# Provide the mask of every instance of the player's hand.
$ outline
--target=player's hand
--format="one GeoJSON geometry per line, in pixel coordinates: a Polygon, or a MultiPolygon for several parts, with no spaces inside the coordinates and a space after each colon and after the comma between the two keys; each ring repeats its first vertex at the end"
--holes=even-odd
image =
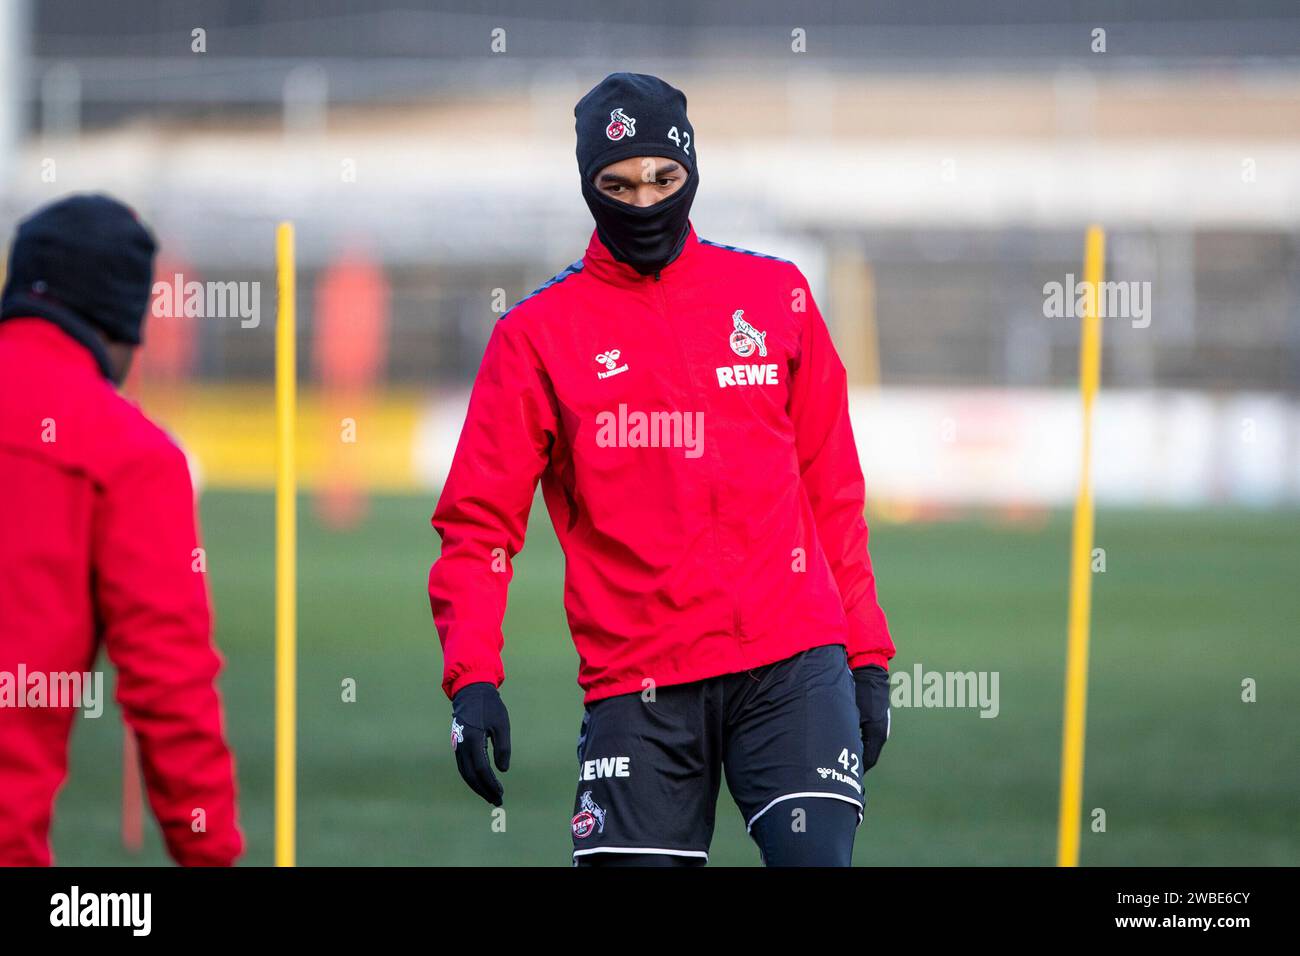
{"type": "Polygon", "coordinates": [[[860,727],[864,746],[863,763],[863,772],[870,770],[876,763],[883,747],[889,736],[890,729],[889,674],[882,666],[872,664],[852,670],[855,685],[856,697],[860,718],[860,727]]]}
{"type": "Polygon", "coordinates": [[[496,688],[490,683],[481,682],[467,685],[455,694],[453,701],[451,740],[459,772],[470,788],[494,806],[502,806],[503,788],[490,767],[487,741],[491,738],[496,766],[502,773],[508,770],[511,750],[509,717],[505,706],[496,688]]]}

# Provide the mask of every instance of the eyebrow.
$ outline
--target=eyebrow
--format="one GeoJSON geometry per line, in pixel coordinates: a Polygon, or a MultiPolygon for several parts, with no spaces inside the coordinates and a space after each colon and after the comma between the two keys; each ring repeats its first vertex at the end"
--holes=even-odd
{"type": "MultiPolygon", "coordinates": [[[[639,177],[635,179],[626,177],[612,172],[604,172],[598,178],[598,185],[614,184],[633,185],[641,181],[639,177]]],[[[656,167],[654,179],[661,178],[669,174],[678,172],[682,169],[678,163],[670,161],[664,165],[656,167]]]]}

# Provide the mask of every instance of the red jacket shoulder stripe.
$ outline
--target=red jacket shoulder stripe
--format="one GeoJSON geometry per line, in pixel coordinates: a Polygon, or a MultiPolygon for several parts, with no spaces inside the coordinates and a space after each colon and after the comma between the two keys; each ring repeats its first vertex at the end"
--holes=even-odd
{"type": "Polygon", "coordinates": [[[521,299],[501,316],[501,320],[505,318],[519,306],[572,276],[582,271],[584,267],[583,260],[579,259],[572,263],[564,269],[549,279],[530,293],[521,299]]]}
{"type": "Polygon", "coordinates": [[[788,264],[793,264],[787,259],[738,247],[729,245],[706,239],[700,237],[699,241],[701,244],[724,250],[758,258],[776,261],[788,264]]]}

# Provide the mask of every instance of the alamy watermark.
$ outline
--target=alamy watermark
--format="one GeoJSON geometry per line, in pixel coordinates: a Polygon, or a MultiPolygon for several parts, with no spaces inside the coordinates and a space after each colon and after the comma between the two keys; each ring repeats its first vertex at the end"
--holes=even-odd
{"type": "Polygon", "coordinates": [[[890,703],[893,708],[962,708],[979,709],[981,718],[995,718],[1000,712],[999,686],[1000,672],[950,671],[925,671],[921,663],[916,663],[910,672],[904,670],[892,672],[890,676],[890,703]]]}
{"type": "Polygon", "coordinates": [[[686,458],[700,458],[703,453],[704,429],[703,412],[659,411],[648,412],[629,409],[625,403],[619,403],[617,411],[603,410],[596,415],[596,443],[598,447],[641,448],[682,448],[686,458]]]}
{"type": "MultiPolygon", "coordinates": [[[[1144,329],[1151,324],[1151,281],[1104,281],[1098,284],[1096,293],[1098,318],[1130,319],[1133,328],[1144,329]]],[[[1076,281],[1075,274],[1067,273],[1065,282],[1051,281],[1043,286],[1044,303],[1042,312],[1046,318],[1080,318],[1087,312],[1094,286],[1084,281],[1076,281]]]]}
{"type": "Polygon", "coordinates": [[[174,317],[199,318],[239,318],[241,328],[257,328],[260,324],[260,282],[214,282],[185,281],[183,274],[175,273],[170,281],[156,281],[153,286],[152,315],[157,318],[174,317]]]}
{"type": "Polygon", "coordinates": [[[20,663],[16,672],[0,669],[0,709],[82,709],[86,718],[98,718],[104,713],[103,672],[50,672],[37,670],[29,671],[24,663],[20,663]]]}
{"type": "Polygon", "coordinates": [[[51,927],[62,928],[90,927],[95,928],[129,928],[134,936],[139,937],[151,935],[152,894],[148,892],[88,892],[73,884],[67,892],[56,893],[50,897],[51,910],[49,920],[51,927]]]}

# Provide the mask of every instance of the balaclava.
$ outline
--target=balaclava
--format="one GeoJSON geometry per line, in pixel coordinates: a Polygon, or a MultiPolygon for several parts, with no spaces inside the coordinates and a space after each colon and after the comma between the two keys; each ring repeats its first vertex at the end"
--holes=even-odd
{"type": "Polygon", "coordinates": [[[643,275],[652,274],[674,260],[680,252],[690,229],[688,219],[699,178],[693,130],[686,115],[686,95],[657,77],[641,74],[615,73],[608,76],[582,98],[575,108],[578,162],[584,198],[596,222],[598,236],[617,260],[627,263],[643,275]],[[688,172],[688,179],[674,194],[649,207],[636,207],[603,194],[593,185],[593,177],[607,165],[632,156],[660,156],[681,162],[688,172]]]}
{"type": "Polygon", "coordinates": [[[0,299],[0,320],[27,316],[44,318],[56,324],[91,350],[107,376],[107,355],[94,330],[101,330],[110,340],[138,345],[142,340],[142,324],[151,292],[156,242],[131,209],[105,195],[77,194],[47,205],[19,224],[12,247],[6,284],[0,299]]]}

